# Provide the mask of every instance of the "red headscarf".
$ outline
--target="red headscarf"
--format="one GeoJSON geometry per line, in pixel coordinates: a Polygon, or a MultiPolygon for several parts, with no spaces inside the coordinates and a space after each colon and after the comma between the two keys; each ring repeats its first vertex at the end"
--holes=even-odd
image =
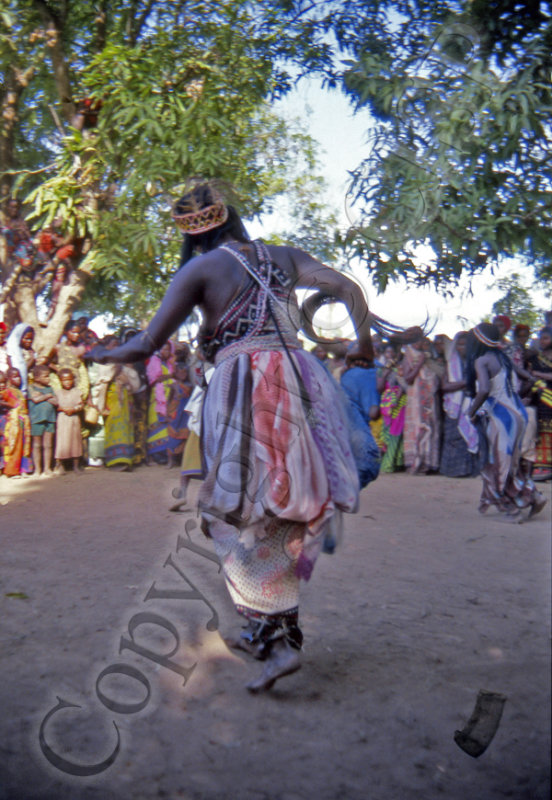
{"type": "Polygon", "coordinates": [[[494,317],[493,322],[495,323],[498,321],[502,322],[505,328],[505,333],[509,331],[511,327],[511,319],[506,315],[498,315],[494,317]]]}
{"type": "Polygon", "coordinates": [[[517,335],[523,331],[530,333],[530,328],[527,324],[519,323],[515,325],[514,330],[514,335],[517,335]]]}

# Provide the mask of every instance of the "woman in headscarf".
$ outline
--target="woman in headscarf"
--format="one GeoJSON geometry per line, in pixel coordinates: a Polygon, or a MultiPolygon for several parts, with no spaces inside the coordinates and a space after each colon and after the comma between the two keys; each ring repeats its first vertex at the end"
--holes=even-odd
{"type": "Polygon", "coordinates": [[[28,385],[28,376],[29,370],[35,365],[35,353],[32,347],[35,333],[33,327],[23,322],[16,325],[13,329],[8,338],[6,349],[11,362],[11,366],[19,371],[21,378],[21,384],[20,389],[26,396],[28,385]]]}
{"type": "Polygon", "coordinates": [[[447,365],[447,373],[442,382],[444,420],[440,467],[440,473],[448,477],[465,477],[479,475],[479,433],[469,418],[470,399],[466,393],[466,360],[468,333],[463,331],[455,335],[446,355],[447,365]]]}
{"type": "Polygon", "coordinates": [[[483,485],[479,509],[482,514],[493,504],[506,520],[516,522],[522,520],[521,511],[528,508],[530,516],[537,513],[544,507],[546,501],[536,488],[529,474],[522,467],[521,461],[522,443],[527,421],[526,410],[513,385],[513,365],[501,348],[500,333],[496,324],[481,323],[471,331],[468,344],[467,387],[469,394],[474,398],[469,409],[470,420],[475,421],[476,414],[484,412],[487,443],[486,461],[481,470],[483,485]]]}

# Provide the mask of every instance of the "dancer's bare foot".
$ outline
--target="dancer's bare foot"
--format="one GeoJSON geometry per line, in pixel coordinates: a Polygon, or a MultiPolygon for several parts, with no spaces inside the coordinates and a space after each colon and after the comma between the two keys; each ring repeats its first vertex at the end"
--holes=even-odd
{"type": "Polygon", "coordinates": [[[539,497],[536,497],[535,501],[532,503],[530,512],[528,518],[532,517],[539,513],[543,510],[548,500],[540,493],[538,493],[539,497]]]}
{"type": "Polygon", "coordinates": [[[294,649],[284,640],[277,640],[273,645],[271,652],[264,664],[261,674],[258,678],[248,683],[246,688],[252,693],[258,693],[270,689],[279,678],[292,674],[301,668],[300,656],[298,650],[294,649]]]}

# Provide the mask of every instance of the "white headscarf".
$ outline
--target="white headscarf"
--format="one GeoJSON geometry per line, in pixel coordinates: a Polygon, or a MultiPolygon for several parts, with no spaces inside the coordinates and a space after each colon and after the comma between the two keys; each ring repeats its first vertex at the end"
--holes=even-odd
{"type": "Polygon", "coordinates": [[[28,323],[22,322],[15,326],[9,336],[6,345],[7,352],[10,357],[12,368],[19,370],[21,377],[21,389],[26,395],[28,383],[27,366],[22,350],[21,339],[28,330],[35,330],[28,323]]]}

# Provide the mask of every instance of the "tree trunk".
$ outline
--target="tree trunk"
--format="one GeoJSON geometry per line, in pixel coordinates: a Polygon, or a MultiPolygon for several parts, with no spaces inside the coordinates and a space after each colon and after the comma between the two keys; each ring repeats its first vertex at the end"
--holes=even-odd
{"type": "Polygon", "coordinates": [[[62,287],[60,293],[54,314],[45,327],[38,327],[34,346],[37,353],[37,358],[45,358],[50,356],[54,348],[60,340],[67,323],[78,306],[83,294],[86,284],[91,276],[91,269],[84,264],[71,272],[68,282],[62,287]]]}

